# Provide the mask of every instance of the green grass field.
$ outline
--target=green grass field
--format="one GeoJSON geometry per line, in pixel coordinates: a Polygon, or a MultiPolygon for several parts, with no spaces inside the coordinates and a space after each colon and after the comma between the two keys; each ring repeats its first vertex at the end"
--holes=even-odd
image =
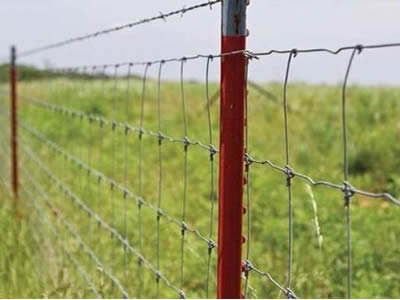
{"type": "MultiPolygon", "coordinates": [[[[183,289],[189,298],[206,296],[208,244],[189,231],[185,236],[183,279],[181,283],[181,227],[163,215],[160,220],[160,252],[157,251],[157,215],[147,204],[138,209],[137,202],[103,180],[99,183],[93,172],[88,173],[85,166],[97,170],[157,208],[159,197],[159,139],[147,132],[158,132],[157,81],[149,78],[144,97],[143,127],[147,130],[140,143],[137,132],[118,125],[114,131],[109,123],[101,127],[98,122],[54,111],[27,99],[32,98],[86,114],[129,123],[133,127],[140,127],[142,84],[140,79],[131,80],[128,90],[126,79],[112,80],[83,80],[58,78],[51,81],[36,80],[21,82],[19,87],[20,103],[20,145],[21,188],[17,218],[13,212],[8,183],[8,131],[1,132],[2,157],[1,178],[7,183],[1,186],[1,206],[2,242],[0,246],[0,297],[96,297],[67,253],[72,254],[91,280],[99,295],[107,298],[122,296],[118,287],[109,280],[107,273],[113,274],[131,297],[156,297],[177,298],[179,294],[161,279],[157,293],[156,275],[143,265],[139,266],[135,254],[125,249],[117,237],[113,237],[71,199],[70,195],[45,174],[45,167],[106,222],[124,236],[133,248],[140,251],[148,262],[157,267],[157,256],[161,273],[172,285],[183,289]],[[65,222],[70,225],[105,266],[105,270],[96,265],[66,227],[65,222]],[[55,145],[87,165],[82,167],[55,151],[55,145]],[[54,144],[46,144],[31,132],[38,132],[54,144]],[[56,235],[41,220],[43,216],[55,227],[56,235]],[[141,142],[142,151],[140,176],[139,150],[141,142]]],[[[345,297],[347,268],[346,251],[346,225],[343,193],[324,187],[312,187],[298,177],[293,180],[294,236],[294,257],[292,290],[301,298],[345,297]]],[[[400,101],[400,89],[394,88],[352,86],[348,91],[349,182],[355,187],[372,192],[388,192],[400,196],[400,101]]],[[[343,183],[343,157],[341,127],[341,86],[294,84],[288,86],[289,118],[290,165],[297,171],[318,180],[324,180],[339,184],[343,183]]],[[[386,200],[354,195],[352,202],[353,292],[354,298],[400,298],[400,208],[386,200]]],[[[250,238],[244,245],[244,251],[250,243],[250,260],[258,269],[270,273],[275,280],[283,285],[286,281],[288,241],[288,199],[285,175],[268,167],[254,164],[250,168],[250,238]]],[[[268,159],[281,167],[285,164],[282,104],[276,103],[250,87],[248,102],[248,153],[258,160],[268,159]]],[[[211,179],[218,195],[218,156],[215,157],[213,178],[211,174],[209,151],[197,145],[189,145],[187,166],[186,224],[206,237],[210,234],[211,179]]],[[[163,140],[162,147],[161,211],[175,220],[181,220],[184,200],[184,143],[163,140]]],[[[209,145],[209,133],[205,84],[198,82],[184,82],[188,138],[209,145]]],[[[161,85],[161,130],[165,135],[181,139],[184,135],[181,91],[179,82],[165,81],[161,85]]],[[[285,298],[267,279],[251,271],[248,298],[285,298]]],[[[211,105],[212,144],[218,147],[219,110],[218,100],[211,105]]],[[[209,286],[210,297],[215,297],[216,281],[216,251],[212,250],[209,286]]],[[[282,85],[270,82],[262,87],[280,99],[282,85]]],[[[6,95],[1,94],[2,128],[8,128],[8,121],[4,111],[8,107],[6,95]]],[[[217,201],[213,218],[212,240],[216,241],[217,201]]],[[[218,91],[217,83],[209,85],[211,96],[218,91]]],[[[244,231],[248,230],[247,214],[244,231]]]]}

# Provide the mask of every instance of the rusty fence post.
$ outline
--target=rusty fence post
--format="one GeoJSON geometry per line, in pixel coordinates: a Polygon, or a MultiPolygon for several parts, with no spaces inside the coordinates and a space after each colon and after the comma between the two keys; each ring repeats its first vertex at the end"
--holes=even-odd
{"type": "Polygon", "coordinates": [[[220,155],[219,178],[219,208],[218,231],[218,259],[217,298],[241,298],[242,254],[243,193],[244,175],[244,139],[245,117],[246,75],[246,56],[239,51],[246,49],[246,14],[247,0],[222,0],[222,27],[221,54],[237,51],[240,53],[221,56],[221,78],[220,95],[221,101],[220,124],[220,155]]]}
{"type": "Polygon", "coordinates": [[[18,197],[18,187],[19,183],[18,176],[18,151],[17,128],[17,78],[16,55],[16,49],[14,45],[11,48],[10,77],[10,119],[11,123],[10,125],[11,133],[10,131],[11,143],[11,182],[14,195],[16,200],[18,197]]]}

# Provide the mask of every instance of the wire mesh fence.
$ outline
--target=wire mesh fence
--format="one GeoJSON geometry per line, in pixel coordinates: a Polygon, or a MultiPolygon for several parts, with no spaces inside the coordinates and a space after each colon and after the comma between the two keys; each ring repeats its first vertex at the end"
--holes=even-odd
{"type": "MultiPolygon", "coordinates": [[[[370,189],[365,189],[365,182],[352,175],[354,157],[350,152],[358,150],[349,131],[354,122],[354,109],[350,110],[348,82],[353,63],[363,51],[377,51],[382,48],[399,48],[400,43],[348,46],[337,49],[296,49],[255,52],[240,50],[226,53],[161,59],[150,61],[46,69],[41,71],[40,79],[19,76],[18,91],[18,135],[20,182],[19,199],[32,208],[30,218],[39,229],[38,238],[45,237],[60,254],[60,264],[71,266],[81,280],[79,289],[82,297],[149,298],[211,298],[217,294],[217,252],[218,191],[218,176],[221,117],[221,108],[215,100],[221,84],[210,80],[211,67],[227,57],[244,57],[246,61],[246,87],[244,135],[245,139],[244,174],[237,174],[244,183],[244,232],[241,276],[243,297],[287,297],[344,295],[351,299],[354,275],[352,225],[352,202],[377,198],[387,203],[400,205],[396,195],[380,188],[375,177],[366,181],[375,185],[370,189]],[[318,53],[349,55],[340,92],[330,105],[329,113],[320,113],[317,118],[327,118],[327,126],[320,128],[313,126],[314,118],[306,108],[298,108],[299,102],[291,101],[291,90],[300,90],[290,83],[290,74],[297,56],[318,53]],[[273,55],[287,55],[285,75],[279,87],[283,97],[269,91],[277,100],[265,105],[252,95],[264,89],[248,80],[252,65],[273,55]],[[337,232],[326,239],[339,242],[341,246],[328,255],[341,256],[336,261],[322,254],[322,224],[333,224],[329,213],[319,214],[323,200],[327,200],[328,209],[340,215],[331,218],[340,224],[326,231],[337,232]],[[192,62],[203,68],[203,80],[196,82],[185,77],[185,67],[192,62]],[[319,135],[323,136],[326,144],[317,149],[309,149],[304,140],[319,135]],[[322,266],[305,268],[307,251],[317,255],[311,262],[322,266]],[[328,155],[327,144],[343,155],[341,159],[328,155]],[[166,69],[176,74],[177,82],[165,79],[163,75],[166,69]],[[296,247],[296,229],[307,236],[296,247]],[[341,283],[338,287],[330,287],[329,275],[341,283]],[[292,136],[293,127],[301,127],[301,136],[292,136]],[[335,170],[324,156],[335,159],[335,170]],[[311,215],[313,232],[307,228],[311,215]],[[314,174],[330,175],[317,180],[314,174]],[[327,266],[338,271],[326,273],[327,266]],[[315,173],[316,162],[322,171],[315,173]]],[[[11,168],[9,78],[4,78],[1,93],[0,120],[2,128],[1,158],[4,163],[1,168],[1,181],[9,187],[11,168]]],[[[220,1],[211,1],[125,25],[22,52],[21,57],[33,54],[205,7],[211,7],[220,1]]]]}

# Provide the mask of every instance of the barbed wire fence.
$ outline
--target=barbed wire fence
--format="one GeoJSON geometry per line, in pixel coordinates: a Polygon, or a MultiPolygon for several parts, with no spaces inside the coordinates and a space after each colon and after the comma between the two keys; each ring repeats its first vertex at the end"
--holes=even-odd
{"type": "MultiPolygon", "coordinates": [[[[17,198],[32,207],[32,218],[42,223],[62,254],[62,264],[70,264],[82,278],[82,296],[91,297],[141,298],[232,297],[254,297],[257,289],[249,283],[252,277],[266,278],[264,284],[269,285],[288,298],[301,297],[301,290],[293,291],[293,200],[296,181],[342,193],[346,215],[346,297],[352,297],[351,200],[355,196],[386,199],[399,206],[400,200],[389,193],[374,193],[355,187],[349,182],[347,88],[350,71],[356,56],[364,51],[392,47],[400,47],[400,43],[346,46],[336,49],[296,49],[253,52],[246,50],[245,45],[233,45],[228,43],[220,54],[197,54],[193,56],[157,59],[151,61],[77,66],[42,70],[46,77],[39,80],[19,78],[17,96],[17,80],[7,79],[12,85],[1,89],[1,123],[3,128],[18,127],[16,146],[3,131],[0,155],[6,163],[2,166],[1,181],[12,190],[8,177],[19,176],[17,198]],[[291,160],[287,90],[292,66],[299,55],[311,55],[319,52],[334,55],[350,53],[342,85],[341,106],[343,183],[315,179],[294,169],[291,160]],[[249,104],[247,100],[247,79],[253,63],[272,55],[287,55],[282,100],[284,143],[284,165],[252,155],[249,104]],[[253,195],[255,188],[252,184],[254,168],[267,167],[280,173],[287,188],[288,213],[287,268],[285,283],[276,279],[277,270],[271,270],[252,255],[253,195]],[[212,104],[212,95],[221,87],[221,98],[228,98],[230,92],[238,92],[231,100],[242,102],[242,116],[233,116],[231,121],[238,124],[233,130],[241,130],[243,141],[234,133],[224,135],[222,128],[227,123],[223,99],[219,107],[212,104]],[[231,64],[223,71],[231,73],[224,79],[243,76],[238,82],[223,79],[219,85],[210,81],[210,67],[218,62],[231,64]],[[185,81],[185,65],[199,62],[205,70],[203,84],[185,81]],[[179,78],[178,86],[162,79],[165,68],[175,69],[179,78]],[[224,231],[227,217],[237,229],[224,231]],[[226,145],[236,145],[233,162],[226,145]],[[234,164],[239,172],[223,173],[234,164]],[[246,237],[241,235],[243,214],[246,237]],[[239,67],[238,75],[232,73],[232,66],[239,67]],[[8,93],[14,105],[18,101],[18,107],[8,104],[8,93]],[[244,185],[244,193],[233,193],[235,187],[242,191],[244,185]],[[231,182],[245,183],[228,187],[231,182]],[[231,176],[225,185],[223,176],[231,176]],[[11,121],[18,110],[18,120],[11,121]],[[231,209],[240,214],[230,214],[231,209]]],[[[15,58],[23,57],[144,24],[214,6],[222,1],[209,1],[138,21],[21,52],[15,58]]],[[[245,14],[246,2],[223,1],[223,19],[236,10],[245,14]]],[[[245,40],[245,17],[233,35],[245,40]]],[[[17,65],[10,69],[15,73],[17,65]]]]}

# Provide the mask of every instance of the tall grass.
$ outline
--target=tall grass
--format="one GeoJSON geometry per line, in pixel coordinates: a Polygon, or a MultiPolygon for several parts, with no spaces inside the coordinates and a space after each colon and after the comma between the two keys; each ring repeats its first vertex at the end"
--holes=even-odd
{"type": "MultiPolygon", "coordinates": [[[[310,187],[295,177],[293,186],[294,202],[294,259],[293,290],[301,297],[345,297],[346,279],[345,216],[343,194],[323,187],[310,187]]],[[[349,127],[350,181],[356,187],[374,192],[387,191],[398,195],[400,191],[399,88],[353,87],[349,89],[348,123],[349,127]]],[[[37,213],[30,217],[33,209],[27,209],[22,220],[14,220],[8,208],[3,207],[1,220],[6,237],[0,261],[11,254],[11,261],[5,259],[2,276],[0,283],[0,296],[93,297],[72,263],[67,260],[49,231],[39,223],[37,213]],[[30,236],[47,239],[38,248],[30,236]],[[36,268],[41,276],[34,276],[36,268]]],[[[28,204],[33,194],[41,204],[47,216],[62,235],[68,250],[78,258],[104,297],[120,297],[119,292],[66,231],[56,215],[61,212],[104,263],[119,279],[131,296],[155,297],[156,293],[155,275],[139,265],[135,256],[127,253],[116,239],[111,237],[64,194],[25,153],[21,155],[22,166],[43,188],[58,211],[49,210],[29,180],[23,179],[31,194],[23,193],[20,202],[28,204]],[[144,274],[142,283],[139,274],[144,274]]],[[[314,86],[302,84],[293,84],[288,87],[290,154],[293,168],[314,178],[342,183],[342,156],[340,108],[340,88],[335,86],[314,86]]],[[[126,136],[122,127],[112,131],[110,124],[103,128],[88,121],[47,110],[21,100],[19,118],[65,150],[138,194],[138,134],[131,131],[126,136]]],[[[400,246],[399,208],[384,200],[355,196],[352,203],[353,225],[353,297],[400,297],[400,246]]],[[[284,176],[267,167],[252,165],[250,173],[251,205],[251,240],[250,259],[255,266],[270,273],[280,283],[285,283],[287,266],[287,193],[284,176]]],[[[118,80],[117,85],[112,81],[58,79],[50,82],[38,81],[25,82],[20,85],[20,96],[35,97],[54,104],[138,126],[140,117],[141,80],[133,80],[128,94],[126,78],[118,80]]],[[[134,249],[139,249],[138,220],[139,209],[135,201],[125,199],[121,193],[112,189],[50,149],[21,128],[21,144],[31,150],[90,207],[127,238],[134,249]]],[[[284,165],[283,116],[281,105],[271,102],[255,90],[250,90],[248,115],[249,141],[248,152],[255,158],[271,160],[279,165],[284,165]]],[[[210,221],[210,182],[209,151],[190,145],[188,155],[187,225],[208,235],[210,221]]],[[[183,200],[183,145],[164,141],[163,146],[163,160],[162,211],[176,219],[181,219],[183,200]]],[[[204,297],[207,272],[207,245],[188,232],[186,237],[183,291],[190,297],[204,297]]],[[[180,287],[181,228],[162,217],[160,240],[160,271],[175,285],[180,287]]],[[[188,137],[208,145],[208,127],[204,84],[187,81],[184,86],[188,110],[188,137]]],[[[173,137],[183,138],[183,121],[180,87],[177,82],[163,82],[161,92],[162,132],[173,137]]],[[[142,195],[145,201],[157,206],[159,173],[158,138],[144,136],[142,141],[143,153],[142,195]]],[[[155,266],[157,257],[156,215],[151,210],[141,208],[143,256],[155,266]]],[[[144,128],[158,132],[157,105],[157,83],[150,79],[146,86],[144,113],[144,128]]],[[[279,297],[279,293],[267,280],[250,273],[250,297],[279,297]]],[[[212,106],[212,122],[213,144],[218,146],[218,103],[212,106]]],[[[211,295],[215,295],[216,253],[212,257],[211,295]]],[[[160,297],[178,297],[177,293],[160,283],[160,297]]],[[[278,97],[282,91],[282,85],[271,83],[263,87],[278,97]]],[[[210,84],[210,95],[217,91],[217,84],[210,84]]],[[[211,236],[216,241],[216,227],[211,236]]]]}

